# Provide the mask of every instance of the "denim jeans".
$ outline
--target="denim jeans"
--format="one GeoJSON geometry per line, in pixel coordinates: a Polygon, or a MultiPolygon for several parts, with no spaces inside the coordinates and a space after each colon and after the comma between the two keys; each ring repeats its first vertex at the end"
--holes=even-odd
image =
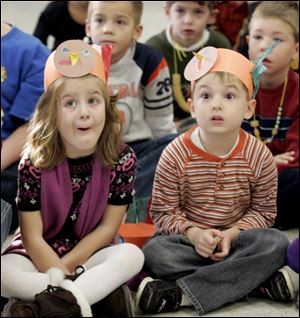
{"type": "Polygon", "coordinates": [[[134,150],[137,157],[137,166],[135,188],[135,198],[141,198],[150,197],[152,194],[152,188],[157,164],[159,160],[161,154],[165,147],[174,139],[179,135],[177,134],[171,134],[166,136],[150,140],[139,141],[127,144],[134,150]]]}
{"type": "Polygon", "coordinates": [[[6,238],[9,233],[10,228],[11,224],[12,214],[11,205],[2,199],[1,200],[1,248],[2,250],[2,246],[6,238]]]}
{"type": "Polygon", "coordinates": [[[198,314],[200,315],[219,308],[227,303],[238,301],[263,282],[274,272],[281,267],[286,264],[286,257],[289,241],[283,233],[276,229],[254,229],[241,231],[240,234],[233,243],[231,249],[229,256],[222,261],[217,262],[203,257],[196,253],[192,244],[182,235],[173,235],[171,236],[161,235],[151,238],[143,248],[145,256],[145,270],[154,277],[167,280],[174,280],[193,304],[198,314]]]}

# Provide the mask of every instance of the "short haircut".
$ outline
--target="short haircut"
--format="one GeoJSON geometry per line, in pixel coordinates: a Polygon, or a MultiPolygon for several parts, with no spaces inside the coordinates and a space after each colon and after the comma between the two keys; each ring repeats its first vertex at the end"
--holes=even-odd
{"type": "Polygon", "coordinates": [[[299,1],[262,1],[255,9],[252,15],[249,25],[249,31],[251,27],[251,21],[256,18],[276,18],[281,20],[287,24],[292,28],[295,41],[297,44],[299,41],[299,1]]]}
{"type": "MultiPolygon", "coordinates": [[[[141,1],[126,1],[132,5],[134,13],[134,18],[133,16],[136,25],[140,24],[141,22],[143,11],[143,2],[141,1]]],[[[87,19],[90,20],[92,14],[94,2],[98,2],[100,1],[89,1],[89,3],[87,15],[87,19]]]]}
{"type": "MultiPolygon", "coordinates": [[[[195,2],[197,3],[201,6],[207,5],[209,9],[209,10],[213,10],[216,6],[215,2],[217,1],[193,1],[191,2],[195,2]]],[[[179,1],[166,1],[166,6],[169,8],[175,3],[179,1]]]]}
{"type": "Polygon", "coordinates": [[[249,90],[248,89],[244,83],[235,75],[228,72],[217,71],[213,72],[209,72],[194,82],[192,94],[194,93],[195,87],[198,82],[204,77],[208,74],[213,74],[216,76],[224,83],[230,84],[237,83],[245,93],[247,100],[250,100],[249,90]]]}

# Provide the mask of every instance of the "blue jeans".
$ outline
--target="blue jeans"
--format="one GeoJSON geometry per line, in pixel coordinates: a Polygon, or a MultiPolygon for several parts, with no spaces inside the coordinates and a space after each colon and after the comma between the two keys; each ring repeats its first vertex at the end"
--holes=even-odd
{"type": "Polygon", "coordinates": [[[269,277],[274,272],[281,267],[286,264],[286,257],[289,241],[283,233],[276,229],[254,229],[242,231],[233,243],[231,249],[229,256],[222,261],[216,262],[202,257],[196,253],[192,244],[182,235],[174,235],[170,236],[162,235],[156,236],[150,239],[143,248],[145,256],[145,270],[154,277],[167,280],[174,280],[193,304],[198,314],[200,315],[219,308],[227,303],[238,301],[246,296],[255,288],[269,277]]]}
{"type": "Polygon", "coordinates": [[[166,136],[150,140],[139,141],[127,144],[134,150],[137,157],[137,166],[135,188],[135,198],[141,198],[150,197],[152,194],[152,189],[156,168],[158,162],[161,154],[165,147],[174,139],[179,135],[177,134],[171,134],[166,136]]]}
{"type": "Polygon", "coordinates": [[[1,200],[1,248],[2,250],[2,246],[6,238],[9,233],[10,227],[11,226],[12,212],[11,205],[2,199],[1,200]]]}

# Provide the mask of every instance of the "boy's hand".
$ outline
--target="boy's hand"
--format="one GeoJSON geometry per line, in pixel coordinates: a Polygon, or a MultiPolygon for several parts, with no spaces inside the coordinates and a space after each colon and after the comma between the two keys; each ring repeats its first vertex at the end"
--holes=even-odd
{"type": "Polygon", "coordinates": [[[295,155],[294,151],[289,151],[291,152],[287,152],[277,155],[274,156],[274,159],[276,166],[281,165],[285,165],[294,160],[294,155],[295,155]]]}
{"type": "Polygon", "coordinates": [[[216,249],[210,258],[215,261],[220,261],[222,260],[229,255],[230,250],[232,242],[239,234],[240,232],[240,230],[236,228],[231,228],[222,232],[224,236],[224,237],[219,243],[216,248],[216,249]]]}
{"type": "Polygon", "coordinates": [[[190,241],[194,246],[197,253],[201,256],[206,258],[211,257],[213,253],[217,246],[224,237],[224,235],[222,231],[214,229],[202,229],[195,227],[192,228],[187,230],[186,236],[187,236],[190,241]]]}

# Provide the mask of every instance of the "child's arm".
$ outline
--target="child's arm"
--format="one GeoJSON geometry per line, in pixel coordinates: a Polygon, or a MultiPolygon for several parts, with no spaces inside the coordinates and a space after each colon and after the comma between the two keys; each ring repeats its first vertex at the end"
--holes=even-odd
{"type": "Polygon", "coordinates": [[[69,270],[71,272],[73,272],[76,266],[84,264],[92,254],[101,249],[108,246],[114,238],[119,228],[122,221],[124,215],[126,211],[127,205],[122,205],[118,206],[114,205],[108,205],[106,209],[102,219],[99,225],[91,232],[85,237],[68,253],[62,258],[62,261],[69,270]]]}
{"type": "Polygon", "coordinates": [[[151,128],[153,134],[155,138],[164,136],[170,134],[177,133],[174,121],[173,96],[169,69],[167,65],[166,60],[163,58],[160,63],[155,69],[152,73],[144,89],[145,119],[151,128]]]}
{"type": "Polygon", "coordinates": [[[251,170],[255,179],[249,183],[250,194],[250,203],[242,217],[237,221],[229,225],[231,227],[236,227],[240,229],[265,228],[273,225],[275,221],[277,210],[276,204],[277,190],[277,181],[278,183],[277,170],[273,157],[270,151],[265,147],[255,148],[253,145],[253,149],[256,149],[255,155],[249,153],[251,170]]]}
{"type": "Polygon", "coordinates": [[[43,238],[43,224],[42,222],[41,211],[37,211],[31,212],[19,211],[20,221],[20,225],[21,233],[23,244],[27,252],[35,265],[40,272],[46,272],[49,268],[54,267],[59,268],[63,270],[65,274],[71,274],[61,260],[53,250],[43,238]]]}

